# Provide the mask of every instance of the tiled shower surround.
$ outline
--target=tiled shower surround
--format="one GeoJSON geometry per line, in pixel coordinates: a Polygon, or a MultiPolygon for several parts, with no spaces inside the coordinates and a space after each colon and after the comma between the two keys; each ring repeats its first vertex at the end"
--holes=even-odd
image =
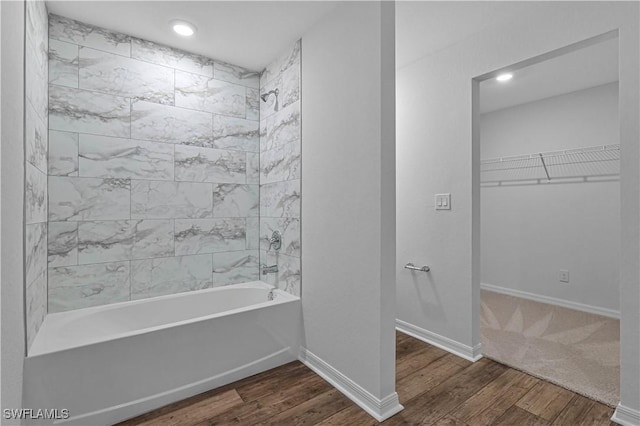
{"type": "Polygon", "coordinates": [[[262,262],[270,265],[277,264],[279,271],[277,275],[262,276],[262,280],[300,296],[301,267],[300,262],[301,251],[300,236],[301,165],[301,124],[300,103],[301,45],[299,40],[293,48],[266,67],[261,76],[261,95],[277,89],[279,93],[276,106],[276,99],[272,94],[266,102],[261,102],[260,117],[260,197],[261,201],[260,222],[260,245],[262,262]],[[280,252],[269,251],[269,238],[274,230],[279,230],[283,237],[283,244],[280,252]]]}
{"type": "Polygon", "coordinates": [[[47,12],[44,2],[38,1],[26,2],[25,49],[25,211],[25,249],[26,269],[25,273],[27,341],[28,347],[32,343],[47,312],[47,138],[47,69],[48,65],[47,44],[47,12]]]}
{"type": "MultiPolygon", "coordinates": [[[[288,186],[264,186],[260,204],[261,169],[260,106],[260,75],[242,68],[57,16],[49,15],[49,170],[48,312],[56,312],[261,279],[259,273],[261,210],[270,213],[262,221],[288,221],[294,209],[297,218],[300,209],[290,206],[288,186]]],[[[296,234],[282,227],[286,246],[297,247],[297,253],[290,251],[279,259],[284,271],[294,270],[283,259],[299,254],[299,226],[296,234]]],[[[273,123],[271,129],[297,134],[299,163],[299,107],[296,121],[273,123]]],[[[299,265],[295,281],[287,271],[273,283],[299,292],[299,265]]],[[[299,206],[299,171],[294,199],[299,206]]],[[[275,136],[271,141],[274,148],[284,139],[275,136]]]]}

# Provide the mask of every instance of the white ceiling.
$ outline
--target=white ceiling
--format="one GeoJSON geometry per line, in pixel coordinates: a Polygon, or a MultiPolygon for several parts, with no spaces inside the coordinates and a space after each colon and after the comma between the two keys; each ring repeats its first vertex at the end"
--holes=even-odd
{"type": "Polygon", "coordinates": [[[338,2],[330,1],[174,1],[63,1],[48,0],[47,5],[49,12],[91,24],[224,61],[256,71],[260,71],[303,35],[305,31],[336,7],[338,2]],[[183,38],[173,33],[168,22],[174,19],[184,19],[194,24],[199,30],[192,38],[183,38]]]}
{"type": "MultiPolygon", "coordinates": [[[[68,1],[48,0],[47,5],[50,12],[91,24],[203,55],[259,71],[276,58],[311,27],[336,7],[341,1],[116,1],[112,0],[68,1]],[[199,30],[193,38],[181,38],[170,30],[169,22],[174,19],[184,19],[196,25],[199,30]]],[[[465,40],[488,28],[519,17],[550,12],[554,2],[490,1],[397,1],[396,6],[396,68],[402,68],[417,60],[465,40]]],[[[481,110],[486,112],[598,85],[617,80],[617,39],[520,70],[509,83],[501,85],[492,80],[481,83],[481,110]]]]}
{"type": "Polygon", "coordinates": [[[460,42],[487,28],[510,20],[517,16],[528,16],[538,13],[543,13],[549,2],[531,1],[397,1],[396,6],[396,67],[401,68],[417,60],[460,42]]]}
{"type": "Polygon", "coordinates": [[[618,39],[614,38],[576,51],[523,68],[513,72],[513,78],[507,82],[499,82],[494,79],[483,81],[480,85],[480,112],[484,113],[567,93],[618,81],[618,39]]]}
{"type": "MultiPolygon", "coordinates": [[[[510,21],[553,12],[554,5],[552,1],[397,1],[396,6],[396,68],[402,68],[416,61],[468,39],[490,27],[501,25],[510,21]]],[[[492,79],[482,83],[480,96],[481,112],[487,112],[612,82],[618,80],[617,39],[605,42],[518,70],[511,81],[501,84],[492,79]]]]}

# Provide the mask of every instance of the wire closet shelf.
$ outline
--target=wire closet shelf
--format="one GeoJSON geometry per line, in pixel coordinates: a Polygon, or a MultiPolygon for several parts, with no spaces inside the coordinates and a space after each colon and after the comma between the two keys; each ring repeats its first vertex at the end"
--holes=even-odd
{"type": "Polygon", "coordinates": [[[588,181],[592,178],[614,178],[619,176],[620,144],[612,144],[559,151],[541,152],[522,155],[485,159],[480,162],[481,183],[498,185],[510,182],[532,181],[536,183],[551,182],[555,180],[577,180],[588,181]]]}

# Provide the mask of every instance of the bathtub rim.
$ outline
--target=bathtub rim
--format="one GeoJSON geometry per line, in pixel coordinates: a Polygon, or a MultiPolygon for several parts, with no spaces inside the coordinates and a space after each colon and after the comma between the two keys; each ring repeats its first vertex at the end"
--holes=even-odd
{"type": "Polygon", "coordinates": [[[256,310],[291,302],[299,301],[300,297],[284,291],[262,281],[250,281],[252,282],[241,283],[164,295],[154,297],[83,308],[47,314],[43,322],[44,327],[47,319],[53,316],[53,321],[58,322],[80,320],[85,316],[94,312],[114,310],[124,306],[133,306],[159,300],[175,299],[211,293],[238,288],[252,288],[268,290],[274,290],[276,297],[271,301],[267,300],[263,302],[249,305],[216,313],[163,324],[134,330],[76,344],[71,346],[57,347],[51,350],[41,350],[34,353],[33,349],[39,335],[43,331],[48,332],[48,328],[59,326],[58,324],[50,325],[51,321],[47,325],[45,330],[41,326],[31,347],[28,351],[26,358],[34,358],[85,347],[153,332],[173,327],[178,327],[194,323],[238,314],[249,311],[256,310]]]}

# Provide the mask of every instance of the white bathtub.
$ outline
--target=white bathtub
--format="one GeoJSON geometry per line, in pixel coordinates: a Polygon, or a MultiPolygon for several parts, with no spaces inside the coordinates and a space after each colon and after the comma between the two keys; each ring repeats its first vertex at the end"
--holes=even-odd
{"type": "Polygon", "coordinates": [[[25,408],[69,409],[70,418],[53,422],[59,424],[98,425],[115,423],[159,407],[297,359],[301,338],[301,305],[298,297],[275,289],[274,301],[267,301],[270,286],[260,281],[109,305],[47,315],[25,361],[25,408]]]}

